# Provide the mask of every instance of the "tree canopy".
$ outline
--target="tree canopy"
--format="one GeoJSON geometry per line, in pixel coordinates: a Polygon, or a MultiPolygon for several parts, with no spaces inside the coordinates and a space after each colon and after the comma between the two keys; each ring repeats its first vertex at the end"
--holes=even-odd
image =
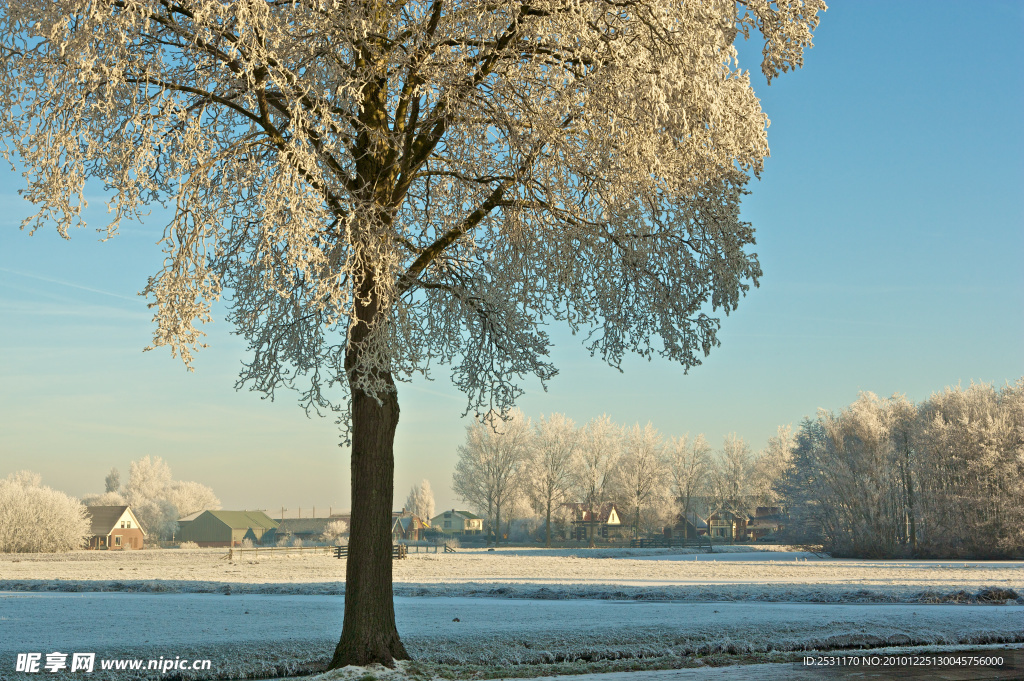
{"type": "Polygon", "coordinates": [[[100,180],[109,191],[109,236],[159,203],[172,211],[161,241],[167,259],[145,288],[155,310],[154,346],[167,346],[187,362],[202,342],[200,323],[209,319],[211,301],[231,290],[231,319],[249,342],[252,355],[242,379],[270,395],[281,386],[299,387],[307,409],[344,408],[348,400],[329,397],[326,386],[346,387],[345,351],[358,343],[356,382],[374,393],[391,389],[377,368],[404,379],[444,362],[475,408],[508,408],[519,391],[510,376],[552,377],[542,322],[559,319],[588,334],[588,348],[616,366],[626,351],[662,354],[690,368],[717,343],[715,309],[729,311],[762,271],[750,247],[754,231],[737,217],[743,186],[767,153],[765,117],[732,43],[753,28],[765,36],[762,70],[769,79],[800,64],[823,2],[673,2],[458,1],[62,0],[8,3],[0,11],[0,126],[26,168],[27,198],[39,207],[27,226],[55,225],[63,233],[82,222],[86,180],[100,180]],[[351,335],[362,318],[368,332],[351,335]]]}

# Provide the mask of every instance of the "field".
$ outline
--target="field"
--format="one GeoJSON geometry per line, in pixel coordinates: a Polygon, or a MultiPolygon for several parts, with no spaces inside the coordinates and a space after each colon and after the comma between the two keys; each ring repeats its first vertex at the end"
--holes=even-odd
{"type": "MultiPolygon", "coordinates": [[[[400,631],[414,657],[428,666],[430,676],[515,675],[680,666],[696,663],[782,659],[796,651],[904,646],[1024,644],[1024,562],[885,561],[834,560],[799,551],[737,549],[710,554],[664,550],[549,550],[535,549],[463,550],[454,554],[415,554],[395,563],[396,612],[400,631]]],[[[227,678],[309,672],[324,662],[341,628],[344,562],[323,554],[247,554],[229,561],[224,549],[166,550],[126,552],[77,552],[73,554],[0,556],[0,673],[13,667],[12,655],[22,651],[85,650],[113,658],[183,655],[214,660],[215,676],[227,678]]]]}

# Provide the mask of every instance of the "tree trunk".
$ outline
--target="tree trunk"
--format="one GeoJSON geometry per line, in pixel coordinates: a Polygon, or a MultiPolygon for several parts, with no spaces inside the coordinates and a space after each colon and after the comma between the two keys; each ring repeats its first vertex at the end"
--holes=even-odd
{"type": "Polygon", "coordinates": [[[495,504],[495,541],[494,546],[498,548],[501,536],[501,504],[495,504]]]}
{"type": "Polygon", "coordinates": [[[551,501],[549,497],[546,507],[546,541],[545,545],[547,549],[551,547],[551,501]]]}
{"type": "Polygon", "coordinates": [[[394,468],[393,444],[399,417],[397,394],[392,392],[382,396],[383,404],[359,390],[352,390],[352,439],[351,462],[352,511],[346,577],[343,631],[330,665],[331,670],[353,664],[363,666],[377,662],[393,668],[395,660],[410,659],[397,633],[393,602],[391,520],[394,468]]]}

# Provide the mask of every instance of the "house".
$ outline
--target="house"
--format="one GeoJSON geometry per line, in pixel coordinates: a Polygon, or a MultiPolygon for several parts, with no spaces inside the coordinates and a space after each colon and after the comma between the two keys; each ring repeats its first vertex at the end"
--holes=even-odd
{"type": "Polygon", "coordinates": [[[712,540],[746,541],[747,537],[747,517],[743,514],[736,512],[720,509],[710,515],[707,522],[712,540]]]}
{"type": "Polygon", "coordinates": [[[683,539],[695,539],[703,536],[708,533],[708,523],[694,512],[691,511],[685,515],[681,513],[678,517],[675,525],[666,528],[665,533],[666,537],[677,537],[683,539]]]}
{"type": "Polygon", "coordinates": [[[87,506],[87,514],[91,522],[90,534],[87,548],[96,550],[141,549],[146,533],[128,505],[122,505],[116,506],[87,506]]]}
{"type": "Polygon", "coordinates": [[[438,530],[447,535],[478,535],[483,533],[483,519],[469,511],[452,509],[441,513],[430,520],[430,527],[438,530]]]}
{"type": "Polygon", "coordinates": [[[755,541],[759,540],[771,534],[781,531],[784,527],[784,519],[781,507],[757,507],[753,517],[748,520],[746,527],[751,539],[755,541]]]}
{"type": "Polygon", "coordinates": [[[621,521],[615,503],[606,503],[591,511],[589,504],[570,502],[561,505],[570,512],[571,520],[573,526],[572,537],[578,540],[590,540],[592,533],[596,533],[597,537],[608,539],[621,537],[621,521]]]}
{"type": "Polygon", "coordinates": [[[429,529],[430,525],[417,516],[410,514],[393,517],[392,530],[393,540],[418,541],[421,537],[421,533],[425,530],[429,529]]]}
{"type": "Polygon", "coordinates": [[[278,523],[261,511],[237,511],[209,510],[203,512],[193,520],[187,523],[181,530],[178,538],[182,541],[191,541],[203,547],[230,547],[239,546],[246,538],[255,543],[269,543],[274,541],[278,523]]]}

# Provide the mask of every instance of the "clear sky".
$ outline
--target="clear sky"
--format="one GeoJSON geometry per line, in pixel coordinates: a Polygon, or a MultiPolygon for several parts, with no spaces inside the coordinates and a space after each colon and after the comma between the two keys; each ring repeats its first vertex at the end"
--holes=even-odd
{"type": "MultiPolygon", "coordinates": [[[[722,346],[688,375],[667,362],[630,359],[621,374],[589,356],[566,330],[554,327],[556,376],[546,392],[532,382],[519,405],[530,417],[560,410],[581,423],[605,412],[622,424],[651,421],[665,436],[704,433],[715,447],[732,431],[760,449],[779,425],[796,422],[820,408],[839,410],[865,391],[920,400],[948,385],[1015,380],[1024,374],[1024,10],[1021,1],[836,1],[822,21],[804,68],[767,86],[758,72],[755,87],[770,118],[771,159],[744,204],[744,217],[755,224],[764,278],[721,327],[722,346]]],[[[337,429],[329,419],[308,419],[290,397],[273,403],[232,387],[244,347],[222,319],[207,327],[209,347],[198,355],[191,375],[164,350],[142,354],[151,337],[150,313],[137,293],[159,265],[160,214],[104,244],[90,228],[105,225],[102,196],[92,196],[91,227],[64,241],[50,229],[30,237],[16,228],[32,208],[17,196],[21,175],[0,167],[0,476],[24,467],[41,473],[45,483],[75,495],[102,491],[104,473],[148,454],[164,457],[177,478],[208,483],[229,509],[336,509],[349,507],[348,449],[338,447],[337,429]]],[[[458,445],[464,440],[464,400],[438,371],[438,380],[400,387],[402,415],[396,443],[396,507],[400,507],[411,485],[426,477],[434,486],[438,508],[461,505],[449,488],[458,445]]],[[[761,45],[747,44],[740,55],[746,68],[756,72],[761,45]]]]}

